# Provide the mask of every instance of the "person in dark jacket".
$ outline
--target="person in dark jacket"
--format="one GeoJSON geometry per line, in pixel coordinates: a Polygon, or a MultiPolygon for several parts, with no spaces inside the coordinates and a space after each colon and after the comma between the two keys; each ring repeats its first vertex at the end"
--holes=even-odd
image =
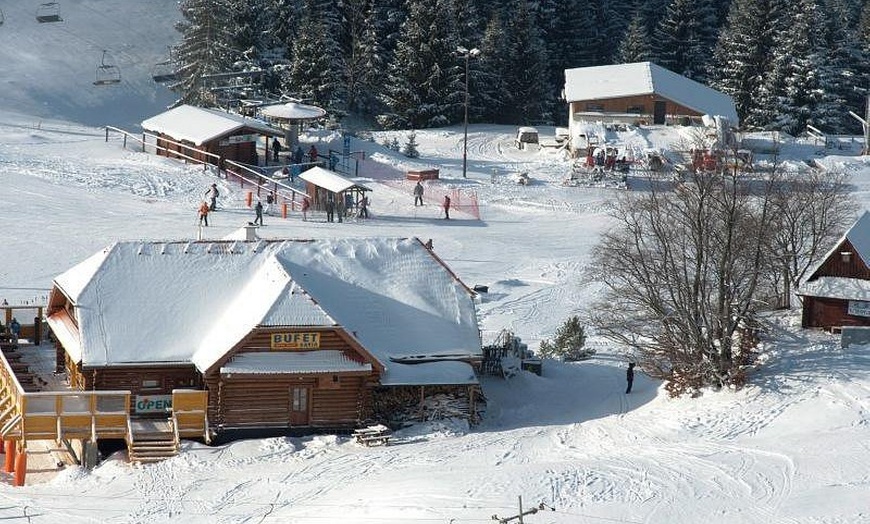
{"type": "Polygon", "coordinates": [[[216,211],[216,201],[219,195],[219,191],[215,182],[210,187],[205,193],[205,196],[209,198],[210,202],[209,207],[209,211],[216,211]]]}
{"type": "Polygon", "coordinates": [[[272,143],[272,147],[273,161],[277,163],[279,160],[279,154],[281,150],[281,145],[277,137],[275,137],[272,143]]]}
{"type": "Polygon", "coordinates": [[[335,202],[332,196],[327,198],[325,205],[325,209],[327,218],[327,222],[334,222],[335,206],[335,202]]]}
{"type": "Polygon", "coordinates": [[[419,180],[413,190],[414,199],[414,203],[415,207],[419,205],[422,206],[423,204],[423,200],[424,188],[419,180]]]}
{"type": "Polygon", "coordinates": [[[444,196],[443,207],[445,215],[444,219],[450,219],[449,214],[449,212],[451,204],[451,200],[449,196],[447,195],[444,196]]]}
{"type": "Polygon", "coordinates": [[[256,217],[253,224],[263,226],[263,206],[262,201],[258,200],[255,207],[255,211],[256,217]]]}
{"type": "Polygon", "coordinates": [[[635,364],[634,362],[630,362],[627,369],[626,373],[627,387],[625,393],[627,394],[631,393],[634,377],[634,372],[635,364]]]}

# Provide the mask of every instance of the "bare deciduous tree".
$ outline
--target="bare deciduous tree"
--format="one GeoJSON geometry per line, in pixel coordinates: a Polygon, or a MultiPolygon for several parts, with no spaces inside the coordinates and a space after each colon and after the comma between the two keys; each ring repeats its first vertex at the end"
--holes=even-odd
{"type": "Polygon", "coordinates": [[[772,275],[782,274],[784,261],[790,264],[791,277],[798,280],[819,257],[822,246],[848,213],[848,201],[842,198],[846,181],[840,176],[792,173],[786,178],[778,168],[750,177],[733,167],[711,172],[689,173],[675,191],[652,184],[648,193],[618,199],[612,211],[617,225],[603,237],[594,254],[594,273],[607,286],[603,299],[594,307],[591,321],[601,334],[628,347],[633,356],[649,372],[665,379],[672,396],[706,386],[741,385],[745,378],[739,353],[744,327],[753,323],[759,306],[758,296],[773,291],[772,275]],[[795,254],[783,259],[782,253],[795,254]]]}

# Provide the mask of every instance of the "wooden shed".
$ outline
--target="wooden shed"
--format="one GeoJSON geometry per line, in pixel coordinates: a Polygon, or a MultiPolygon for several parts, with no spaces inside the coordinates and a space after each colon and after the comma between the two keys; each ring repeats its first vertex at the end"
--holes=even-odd
{"type": "Polygon", "coordinates": [[[826,255],[818,266],[812,271],[796,293],[803,298],[802,315],[802,326],[808,328],[820,328],[836,330],[843,326],[870,326],[870,212],[865,212],[826,255]]]}
{"type": "Polygon", "coordinates": [[[641,122],[653,124],[680,123],[683,119],[698,120],[704,115],[725,117],[734,127],[740,123],[732,98],[723,93],[650,62],[633,63],[565,69],[564,97],[568,104],[569,118],[569,131],[573,140],[576,123],[586,121],[604,121],[632,123],[641,122]]]}
{"type": "Polygon", "coordinates": [[[136,417],[165,417],[172,408],[173,392],[179,389],[208,391],[208,422],[214,432],[246,428],[315,431],[355,428],[373,416],[373,392],[380,388],[453,384],[468,388],[478,387],[474,368],[482,353],[472,292],[439,259],[416,238],[406,239],[242,240],[115,243],[56,278],[49,302],[47,319],[57,338],[57,361],[77,389],[131,391],[130,412],[136,417]]]}
{"type": "Polygon", "coordinates": [[[341,199],[345,203],[345,207],[349,210],[357,207],[359,202],[371,189],[364,185],[353,181],[335,172],[319,167],[313,167],[302,173],[299,177],[306,182],[306,193],[313,198],[312,204],[315,209],[324,209],[327,200],[332,199],[335,203],[341,199]]]}
{"type": "Polygon", "coordinates": [[[180,158],[179,153],[207,163],[218,163],[220,159],[233,160],[244,164],[259,165],[257,142],[263,137],[265,145],[269,143],[269,138],[283,135],[284,131],[270,126],[262,121],[215,109],[197,107],[189,105],[182,105],[143,121],[142,126],[145,132],[156,136],[156,154],[180,158]],[[203,150],[211,155],[202,154],[203,150]]]}

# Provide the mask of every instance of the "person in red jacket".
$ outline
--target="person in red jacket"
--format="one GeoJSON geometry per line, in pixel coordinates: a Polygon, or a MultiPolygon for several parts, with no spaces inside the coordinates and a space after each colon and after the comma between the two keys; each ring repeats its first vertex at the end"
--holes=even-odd
{"type": "Polygon", "coordinates": [[[208,227],[208,219],[207,217],[210,209],[208,203],[202,200],[199,210],[199,225],[208,227]]]}
{"type": "Polygon", "coordinates": [[[301,208],[302,213],[303,217],[303,221],[307,221],[307,212],[310,207],[310,201],[308,197],[304,197],[301,208]]]}

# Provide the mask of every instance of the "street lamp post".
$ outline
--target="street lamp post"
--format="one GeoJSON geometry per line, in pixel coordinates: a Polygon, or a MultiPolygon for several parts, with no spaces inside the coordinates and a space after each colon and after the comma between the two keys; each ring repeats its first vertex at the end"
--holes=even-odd
{"type": "Polygon", "coordinates": [[[463,178],[467,178],[467,145],[468,123],[469,89],[469,64],[470,58],[475,57],[481,52],[476,48],[469,49],[459,46],[456,50],[457,54],[465,59],[465,79],[464,102],[464,129],[463,152],[463,167],[462,172],[463,178]]]}

